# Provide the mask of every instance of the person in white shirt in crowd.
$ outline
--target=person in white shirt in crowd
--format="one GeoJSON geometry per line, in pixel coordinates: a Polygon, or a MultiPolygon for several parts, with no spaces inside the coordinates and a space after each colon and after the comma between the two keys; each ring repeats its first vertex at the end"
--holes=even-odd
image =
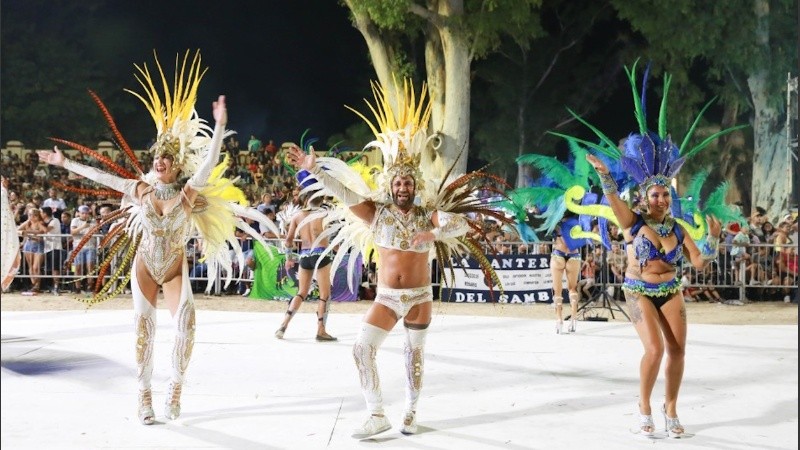
{"type": "Polygon", "coordinates": [[[55,295],[60,295],[60,280],[61,270],[64,260],[64,251],[62,246],[61,231],[61,224],[60,220],[54,217],[52,207],[46,206],[41,209],[43,215],[44,221],[47,227],[47,235],[44,240],[44,261],[46,274],[52,276],[52,285],[51,292],[55,295]]]}
{"type": "MultiPolygon", "coordinates": [[[[75,293],[81,295],[85,280],[85,289],[88,293],[92,293],[92,284],[91,279],[87,277],[93,272],[97,258],[97,238],[90,238],[88,242],[82,247],[73,261],[74,271],[77,277],[74,288],[75,293]]],[[[76,217],[72,219],[70,226],[73,249],[76,248],[85,235],[95,224],[94,218],[92,217],[90,207],[86,205],[81,205],[77,211],[76,217]]]]}
{"type": "Polygon", "coordinates": [[[58,211],[64,212],[67,208],[66,204],[64,200],[58,196],[58,191],[52,187],[48,189],[48,198],[43,201],[42,206],[45,207],[50,207],[54,215],[58,211]]]}

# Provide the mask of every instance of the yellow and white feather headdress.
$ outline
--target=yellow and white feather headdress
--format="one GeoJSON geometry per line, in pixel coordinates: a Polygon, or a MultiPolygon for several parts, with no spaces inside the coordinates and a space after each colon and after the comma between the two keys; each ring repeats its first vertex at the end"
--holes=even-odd
{"type": "Polygon", "coordinates": [[[200,50],[196,51],[194,56],[189,63],[190,50],[187,50],[181,63],[177,54],[175,61],[175,74],[171,89],[155,51],[154,57],[163,93],[157,88],[147,64],[134,65],[138,72],[136,79],[144,89],[144,95],[128,89],[124,90],[140,99],[145,105],[154,121],[157,133],[155,142],[149,150],[154,155],[168,155],[173,157],[174,163],[182,169],[184,176],[191,176],[197,169],[204,158],[212,130],[205,120],[200,118],[195,109],[199,84],[208,68],[202,68],[200,50]]]}
{"type": "Polygon", "coordinates": [[[441,158],[435,158],[434,142],[439,136],[429,133],[429,122],[431,114],[431,103],[428,97],[427,85],[423,84],[418,98],[412,82],[406,79],[401,87],[395,82],[393,97],[387,88],[373,82],[372,86],[374,105],[366,102],[375,117],[374,122],[355,109],[348,107],[365,121],[377,139],[366,144],[365,148],[378,148],[382,153],[384,170],[378,177],[377,182],[380,193],[390,194],[392,179],[398,175],[411,176],[415,179],[415,189],[423,205],[432,202],[435,196],[433,190],[441,181],[444,171],[441,165],[441,158]],[[393,108],[392,99],[398,103],[393,108]]]}

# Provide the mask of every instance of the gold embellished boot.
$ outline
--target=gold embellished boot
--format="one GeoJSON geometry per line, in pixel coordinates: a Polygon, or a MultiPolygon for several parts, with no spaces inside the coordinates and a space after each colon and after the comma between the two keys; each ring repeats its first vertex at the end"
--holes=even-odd
{"type": "Polygon", "coordinates": [[[409,324],[405,324],[406,336],[407,336],[404,348],[405,363],[407,380],[405,394],[406,392],[406,405],[401,428],[401,433],[406,435],[417,434],[416,409],[423,383],[424,365],[424,349],[427,332],[427,325],[421,329],[409,328],[409,324]]]}
{"type": "Polygon", "coordinates": [[[185,301],[180,305],[175,317],[176,333],[172,356],[173,374],[167,392],[167,396],[165,408],[165,414],[168,419],[175,420],[180,416],[181,410],[180,400],[183,383],[193,349],[195,332],[195,309],[192,301],[185,301]]]}
{"type": "Polygon", "coordinates": [[[180,415],[181,411],[180,399],[182,388],[182,383],[170,382],[167,392],[167,397],[165,407],[165,415],[168,419],[173,420],[177,419],[180,415]]]}
{"type": "Polygon", "coordinates": [[[152,309],[144,314],[136,314],[134,319],[136,338],[136,349],[137,377],[139,385],[138,408],[137,416],[142,424],[147,425],[153,424],[155,416],[152,406],[152,395],[150,384],[153,368],[153,352],[155,328],[155,314],[152,314],[152,309]]]}
{"type": "Polygon", "coordinates": [[[143,425],[152,425],[154,422],[155,416],[152,404],[152,394],[151,389],[145,389],[139,391],[138,401],[139,405],[138,410],[138,418],[143,425]]]}

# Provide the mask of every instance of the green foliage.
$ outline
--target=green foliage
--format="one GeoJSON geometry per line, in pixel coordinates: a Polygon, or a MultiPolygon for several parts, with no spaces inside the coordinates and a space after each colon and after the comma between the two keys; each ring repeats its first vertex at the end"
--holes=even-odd
{"type": "Polygon", "coordinates": [[[548,134],[549,130],[558,129],[566,133],[583,130],[564,107],[569,106],[582,115],[587,115],[598,109],[613,91],[610,87],[624,82],[619,61],[626,44],[626,27],[615,20],[612,9],[601,3],[580,3],[557,0],[545,0],[542,5],[537,22],[545,34],[534,39],[516,39],[516,35],[506,37],[497,51],[484,60],[474,63],[476,76],[473,83],[472,124],[472,151],[479,156],[496,160],[496,167],[516,172],[516,158],[521,154],[532,153],[566,156],[566,149],[561,138],[548,134]]]}
{"type": "Polygon", "coordinates": [[[413,17],[409,13],[409,9],[414,0],[351,0],[350,3],[354,9],[367,14],[376,25],[385,30],[407,30],[415,25],[419,25],[419,23],[413,21],[413,17]]]}
{"type": "Polygon", "coordinates": [[[504,40],[510,39],[526,49],[534,39],[545,36],[546,32],[540,20],[540,13],[543,0],[514,0],[492,1],[469,0],[465,2],[466,13],[463,18],[462,27],[472,43],[472,52],[476,60],[484,58],[500,48],[504,40]]]}
{"type": "MultiPolygon", "coordinates": [[[[764,0],[769,6],[769,30],[768,53],[755,36],[758,24],[755,12],[756,0],[730,0],[723,2],[710,2],[699,0],[672,0],[668,2],[652,0],[610,0],[620,15],[647,40],[652,59],[662,67],[666,66],[671,73],[678,73],[677,64],[687,70],[700,65],[710,88],[726,102],[735,101],[748,106],[750,93],[747,88],[747,76],[757,70],[766,69],[770,72],[768,92],[774,93],[773,103],[782,104],[782,94],[786,73],[797,71],[797,2],[790,0],[764,0]]],[[[680,91],[685,85],[676,79],[675,91],[680,91]]]]}
{"type": "Polygon", "coordinates": [[[375,137],[367,125],[363,120],[360,120],[347,128],[344,133],[337,134],[330,136],[326,142],[328,147],[330,147],[338,143],[340,147],[350,147],[352,151],[361,151],[365,144],[375,139],[375,137]]]}

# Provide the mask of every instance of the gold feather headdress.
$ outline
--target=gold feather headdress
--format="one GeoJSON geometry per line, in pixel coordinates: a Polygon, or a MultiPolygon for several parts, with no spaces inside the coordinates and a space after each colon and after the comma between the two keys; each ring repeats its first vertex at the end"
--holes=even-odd
{"type": "Polygon", "coordinates": [[[141,66],[133,64],[139,73],[134,75],[145,91],[143,95],[128,89],[124,89],[138,98],[144,103],[155,123],[157,132],[156,140],[149,150],[154,155],[167,155],[173,157],[174,163],[183,169],[185,175],[192,175],[203,157],[199,154],[209,142],[211,129],[204,120],[199,118],[195,108],[200,81],[208,69],[201,66],[201,55],[198,49],[189,64],[190,51],[188,49],[181,64],[176,54],[174,82],[171,90],[155,51],[154,58],[160,77],[163,93],[163,101],[146,63],[141,66]]]}
{"type": "Polygon", "coordinates": [[[395,82],[394,87],[394,96],[390,96],[388,90],[375,82],[371,83],[374,100],[374,105],[365,101],[375,117],[375,123],[354,109],[347,106],[367,123],[377,139],[364,146],[378,148],[382,152],[384,169],[378,180],[379,191],[389,193],[392,180],[397,176],[410,176],[414,178],[416,193],[422,193],[425,189],[425,180],[420,166],[425,152],[435,135],[428,136],[428,125],[431,113],[431,104],[427,95],[427,87],[424,82],[418,99],[416,96],[412,82],[406,79],[403,84],[403,91],[395,82]],[[392,100],[399,102],[395,108],[392,107],[392,100]]]}

